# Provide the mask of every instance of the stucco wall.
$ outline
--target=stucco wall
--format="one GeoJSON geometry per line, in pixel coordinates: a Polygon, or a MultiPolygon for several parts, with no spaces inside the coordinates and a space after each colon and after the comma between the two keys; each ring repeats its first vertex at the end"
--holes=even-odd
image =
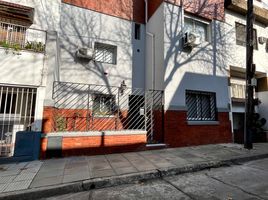
{"type": "Polygon", "coordinates": [[[228,86],[228,75],[226,61],[230,54],[226,50],[226,40],[229,36],[226,36],[223,22],[217,21],[203,21],[209,24],[209,33],[210,37],[208,41],[203,42],[191,51],[185,51],[182,46],[182,39],[184,31],[183,28],[183,22],[184,14],[180,7],[169,4],[165,4],[164,13],[164,34],[165,32],[164,41],[164,48],[165,46],[164,55],[165,58],[164,63],[165,68],[164,71],[164,77],[165,99],[166,109],[177,110],[185,110],[185,89],[194,90],[216,92],[217,108],[224,111],[228,110],[229,97],[228,86]]]}
{"type": "Polygon", "coordinates": [[[163,76],[164,70],[163,72],[164,66],[164,48],[163,44],[164,40],[164,3],[161,4],[161,5],[151,18],[149,20],[147,24],[147,31],[146,38],[146,88],[148,89],[152,89],[163,90],[163,82],[164,78],[163,76]]]}
{"type": "Polygon", "coordinates": [[[127,86],[131,87],[132,83],[131,76],[132,78],[132,54],[133,56],[132,48],[132,22],[103,14],[86,9],[68,5],[69,4],[62,4],[59,36],[60,46],[60,69],[59,73],[60,75],[59,79],[62,81],[86,83],[91,84],[98,84],[112,86],[120,86],[121,81],[125,80],[127,86]],[[83,47],[92,47],[96,41],[103,43],[117,46],[117,64],[109,64],[91,61],[87,62],[79,60],[75,55],[78,48],[83,47]]]}
{"type": "MultiPolygon", "coordinates": [[[[226,10],[226,21],[225,25],[226,29],[226,33],[228,36],[228,51],[232,53],[230,54],[232,55],[227,61],[229,66],[233,66],[237,67],[246,68],[246,47],[244,46],[236,45],[236,40],[235,23],[237,22],[246,25],[246,20],[245,16],[243,16],[228,10],[226,10]]],[[[254,50],[254,62],[256,65],[256,71],[267,73],[268,69],[267,67],[268,59],[268,54],[265,48],[265,46],[267,45],[258,43],[258,50],[254,50]]],[[[267,33],[268,29],[263,25],[259,23],[255,22],[253,27],[256,29],[257,33],[257,37],[263,36],[264,37],[268,37],[267,33]]]]}

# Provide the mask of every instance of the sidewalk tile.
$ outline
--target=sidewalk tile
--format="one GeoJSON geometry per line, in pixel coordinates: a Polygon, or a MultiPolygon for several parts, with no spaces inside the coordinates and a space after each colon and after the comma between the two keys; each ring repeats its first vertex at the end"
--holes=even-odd
{"type": "Polygon", "coordinates": [[[30,186],[31,180],[24,180],[26,181],[13,182],[8,185],[4,190],[4,192],[13,191],[20,190],[24,190],[28,188],[30,186]]]}
{"type": "Polygon", "coordinates": [[[62,182],[63,176],[55,176],[46,178],[38,179],[34,179],[31,184],[30,187],[31,188],[39,187],[43,186],[47,186],[52,185],[61,184],[62,182]]]}
{"type": "Polygon", "coordinates": [[[33,180],[34,176],[35,178],[36,173],[22,173],[20,174],[13,180],[14,182],[28,180],[33,180]]]}

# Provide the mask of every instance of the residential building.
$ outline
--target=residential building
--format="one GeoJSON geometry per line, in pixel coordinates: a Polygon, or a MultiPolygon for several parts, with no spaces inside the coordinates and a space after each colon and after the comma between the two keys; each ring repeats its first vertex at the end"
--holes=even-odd
{"type": "MultiPolygon", "coordinates": [[[[245,14],[247,11],[247,1],[239,1],[233,0],[231,1],[226,1],[225,5],[226,9],[225,14],[225,22],[226,26],[225,30],[228,35],[228,40],[226,46],[231,53],[229,58],[226,59],[229,67],[230,73],[231,108],[232,120],[232,130],[234,134],[234,142],[243,143],[245,113],[245,91],[246,83],[245,79],[246,75],[246,23],[245,14]]],[[[254,48],[253,57],[256,70],[255,81],[254,80],[256,87],[254,96],[260,100],[261,104],[257,105],[255,110],[262,117],[268,119],[267,112],[267,70],[268,72],[267,64],[268,60],[267,49],[267,44],[266,37],[267,39],[268,9],[268,2],[264,0],[262,1],[254,1],[254,12],[255,18],[253,28],[253,36],[254,48]]],[[[267,123],[263,128],[267,129],[267,123]]]]}
{"type": "MultiPolygon", "coordinates": [[[[9,9],[1,9],[1,37],[10,44],[1,50],[1,62],[1,89],[6,92],[1,95],[1,109],[4,122],[7,118],[9,130],[1,129],[3,135],[7,132],[12,132],[15,127],[37,131],[42,131],[41,156],[48,157],[59,155],[94,154],[139,150],[149,148],[147,143],[173,147],[229,142],[233,141],[232,131],[236,130],[236,121],[243,109],[240,91],[245,65],[245,51],[243,33],[245,21],[244,16],[231,9],[223,0],[194,1],[150,0],[112,0],[108,1],[74,0],[39,1],[35,0],[2,0],[0,3],[9,9]],[[15,102],[24,102],[25,110],[29,110],[28,104],[33,108],[29,112],[27,126],[23,126],[11,117],[16,113],[20,116],[26,115],[14,104],[5,102],[15,102]],[[31,94],[32,100],[27,104],[21,98],[13,95],[23,87],[22,93],[31,94]],[[36,38],[26,37],[30,30],[43,34],[36,38]],[[16,35],[14,40],[11,34],[16,35]],[[21,45],[18,50],[17,44],[21,45]]],[[[256,61],[258,81],[261,85],[256,94],[259,98],[265,99],[265,86],[266,74],[265,64],[266,60],[265,44],[261,45],[256,43],[256,61]]],[[[266,16],[262,16],[260,22],[255,23],[256,35],[265,37],[266,28],[265,24],[266,16]]],[[[264,100],[260,107],[260,113],[267,108],[264,100]]]]}

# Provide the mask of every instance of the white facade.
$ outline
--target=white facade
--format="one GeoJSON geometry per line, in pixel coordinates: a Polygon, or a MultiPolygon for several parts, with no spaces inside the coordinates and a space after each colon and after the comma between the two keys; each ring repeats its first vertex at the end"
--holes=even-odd
{"type": "Polygon", "coordinates": [[[123,80],[127,87],[145,88],[145,26],[140,23],[140,40],[134,39],[135,26],[134,22],[120,18],[111,16],[90,10],[77,7],[62,3],[61,0],[5,0],[9,2],[34,8],[33,24],[29,27],[32,29],[37,29],[46,33],[46,53],[38,53],[22,50],[15,54],[11,51],[7,54],[4,48],[0,49],[0,68],[1,72],[0,76],[1,84],[6,85],[29,86],[37,89],[37,100],[35,120],[35,130],[41,131],[41,124],[44,106],[53,106],[54,104],[52,97],[53,81],[61,81],[112,86],[120,86],[123,80]],[[96,42],[116,46],[116,64],[111,64],[92,61],[87,61],[79,59],[76,55],[78,48],[94,48],[96,42]]]}
{"type": "MultiPolygon", "coordinates": [[[[246,25],[246,17],[227,9],[225,11],[225,22],[226,32],[229,38],[228,41],[228,49],[231,53],[232,56],[227,61],[227,63],[230,68],[230,70],[234,69],[239,71],[245,74],[246,68],[246,46],[236,45],[236,35],[235,24],[238,23],[246,25]]],[[[268,29],[265,25],[255,21],[253,27],[256,31],[257,35],[258,48],[254,50],[253,57],[253,61],[256,66],[256,78],[267,77],[268,67],[267,68],[268,59],[268,55],[266,47],[266,43],[262,44],[258,42],[258,37],[263,37],[268,38],[268,29]]],[[[267,109],[268,103],[267,97],[268,93],[267,91],[256,93],[255,97],[260,99],[261,103],[256,110],[260,113],[261,117],[268,119],[267,109]]],[[[233,103],[231,108],[233,113],[245,113],[245,107],[243,103],[233,103]]],[[[243,80],[243,77],[237,78],[231,76],[231,83],[245,85],[245,77],[243,80]]],[[[267,8],[264,2],[260,3],[260,2],[255,1],[255,5],[263,8],[267,8]]],[[[263,128],[268,129],[268,123],[263,128]]],[[[234,117],[234,119],[234,129],[236,122],[234,117]]]]}
{"type": "Polygon", "coordinates": [[[150,46],[151,46],[151,38],[147,38],[147,52],[146,57],[147,61],[146,84],[149,88],[155,78],[155,89],[165,89],[165,105],[166,109],[175,110],[186,110],[185,97],[185,90],[193,90],[211,92],[215,92],[218,111],[228,111],[228,105],[230,101],[228,87],[228,68],[226,64],[226,59],[227,53],[225,49],[226,36],[224,34],[224,23],[217,21],[204,21],[198,18],[193,18],[208,24],[208,41],[203,42],[188,53],[183,50],[182,40],[184,33],[184,18],[186,15],[181,7],[167,3],[163,3],[160,7],[150,19],[147,26],[147,30],[154,34],[155,52],[152,53],[150,46]],[[152,59],[151,54],[155,54],[153,62],[152,59]],[[154,67],[152,67],[152,63],[154,63],[154,67]],[[155,72],[151,72],[153,68],[155,72]]]}

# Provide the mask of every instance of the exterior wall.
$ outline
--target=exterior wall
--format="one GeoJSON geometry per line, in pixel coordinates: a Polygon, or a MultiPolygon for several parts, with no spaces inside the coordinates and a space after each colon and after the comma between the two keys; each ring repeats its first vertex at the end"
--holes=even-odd
{"type": "MultiPolygon", "coordinates": [[[[76,136],[77,134],[76,132],[74,136],[59,136],[62,137],[62,156],[86,155],[90,155],[105,154],[123,152],[138,151],[146,149],[146,133],[139,133],[137,132],[133,134],[132,133],[124,132],[113,134],[101,134],[95,133],[82,133],[85,135],[76,136]]],[[[47,153],[48,149],[47,146],[49,138],[47,137],[41,139],[41,159],[47,158],[47,153]]],[[[69,134],[71,133],[66,133],[69,134]]]]}
{"type": "Polygon", "coordinates": [[[58,125],[55,122],[58,115],[59,116],[65,119],[64,123],[65,127],[63,128],[66,129],[61,131],[85,131],[90,130],[94,131],[109,130],[121,130],[128,129],[127,125],[128,115],[128,111],[121,111],[119,119],[117,115],[108,117],[102,116],[104,117],[94,117],[94,121],[92,121],[92,110],[82,109],[57,109],[53,107],[49,107],[45,106],[43,116],[43,128],[42,132],[46,134],[46,133],[50,133],[56,131],[60,131],[59,128],[58,126],[61,126],[61,129],[63,129],[62,125],[58,125]]]}
{"type": "MultiPolygon", "coordinates": [[[[14,53],[10,49],[8,54],[4,48],[0,48],[0,68],[1,72],[0,77],[0,84],[6,84],[24,86],[37,88],[37,100],[35,116],[35,122],[32,128],[36,131],[41,131],[42,121],[43,108],[43,104],[45,97],[45,88],[46,84],[48,67],[47,63],[50,58],[42,53],[37,53],[29,51],[23,50],[14,53]]],[[[29,27],[33,29],[38,29],[34,32],[43,38],[37,38],[39,39],[46,40],[45,31],[52,30],[57,30],[59,22],[61,0],[5,0],[9,2],[22,5],[34,8],[33,24],[29,27]]],[[[46,45],[47,49],[48,47],[47,43],[46,45]]]]}
{"type": "Polygon", "coordinates": [[[164,49],[163,45],[164,41],[164,24],[158,22],[163,22],[164,20],[164,3],[163,3],[149,20],[147,24],[147,32],[154,35],[152,35],[146,34],[146,81],[145,86],[146,84],[146,89],[154,89],[163,90],[163,81],[164,57],[164,49]]]}
{"type": "Polygon", "coordinates": [[[165,117],[165,143],[170,147],[190,146],[197,145],[209,144],[222,143],[227,143],[232,142],[231,125],[229,120],[229,116],[228,112],[218,113],[218,124],[212,125],[207,124],[199,125],[189,125],[186,119],[187,114],[185,111],[181,111],[167,110],[165,117]]]}
{"type": "Polygon", "coordinates": [[[209,25],[211,30],[210,33],[210,38],[208,42],[204,42],[195,48],[190,52],[185,52],[182,47],[183,27],[183,22],[184,14],[180,7],[169,4],[165,4],[165,22],[164,51],[165,61],[164,77],[165,103],[166,109],[173,110],[185,110],[185,89],[203,91],[216,92],[216,98],[218,111],[228,111],[229,96],[228,85],[228,70],[226,62],[226,58],[230,55],[225,50],[225,41],[228,37],[224,33],[224,26],[223,22],[217,21],[204,21],[210,24],[209,25]]]}
{"type": "MultiPolygon", "coordinates": [[[[227,61],[227,65],[229,66],[233,66],[242,68],[246,69],[246,47],[238,45],[236,45],[236,41],[235,22],[237,22],[246,25],[246,17],[228,10],[226,10],[226,21],[225,26],[226,30],[226,34],[228,34],[228,39],[226,48],[228,48],[228,51],[232,53],[231,55],[227,61]]],[[[268,54],[266,51],[266,45],[264,44],[259,44],[258,42],[258,50],[254,50],[254,62],[256,65],[256,71],[259,72],[267,73],[268,71],[267,65],[268,61],[268,54]]],[[[256,30],[257,32],[257,37],[264,36],[262,37],[267,37],[267,32],[268,28],[267,28],[263,25],[259,23],[255,22],[253,26],[256,30]]]]}
{"type": "Polygon", "coordinates": [[[266,130],[268,130],[268,91],[264,91],[262,92],[258,92],[257,97],[260,99],[261,103],[258,107],[258,112],[263,119],[264,117],[267,121],[263,128],[266,130]]]}
{"type": "MultiPolygon", "coordinates": [[[[134,23],[130,21],[82,8],[69,5],[70,4],[62,4],[61,8],[60,29],[57,35],[55,35],[52,51],[58,48],[57,54],[55,59],[58,59],[58,63],[56,62],[49,75],[47,88],[52,88],[53,81],[56,80],[70,82],[76,82],[90,84],[96,84],[110,86],[120,86],[123,79],[128,87],[139,87],[144,88],[144,39],[145,41],[144,34],[145,29],[143,25],[141,25],[141,41],[134,40],[134,23]],[[80,60],[76,57],[76,52],[78,48],[85,47],[94,47],[94,42],[99,42],[116,46],[117,48],[117,60],[116,64],[109,64],[92,61],[88,62],[80,60]]],[[[51,100],[52,95],[50,90],[46,95],[47,102],[51,100]]],[[[53,103],[45,103],[49,106],[53,103]]]]}
{"type": "MultiPolygon", "coordinates": [[[[229,10],[226,10],[226,21],[225,25],[226,29],[226,32],[229,36],[227,47],[230,52],[232,52],[232,55],[227,61],[228,66],[233,66],[245,73],[246,69],[246,47],[242,46],[236,44],[236,40],[235,23],[237,22],[246,25],[246,17],[229,10]]],[[[266,50],[266,44],[260,44],[258,41],[258,49],[254,51],[253,55],[254,63],[256,66],[256,70],[257,74],[262,74],[256,76],[259,78],[266,75],[268,71],[267,65],[268,61],[268,54],[266,50]]],[[[261,92],[257,92],[256,97],[260,99],[261,103],[258,107],[257,110],[263,118],[268,119],[267,110],[268,106],[267,93],[268,92],[265,91],[261,92]]],[[[261,23],[255,22],[253,26],[257,32],[257,37],[267,37],[267,27],[261,23]]],[[[232,103],[232,113],[245,113],[245,108],[243,104],[232,103]]],[[[231,79],[232,82],[241,84],[245,84],[245,80],[239,80],[232,78],[231,79]]],[[[237,120],[242,120],[244,119],[239,119],[233,118],[233,126],[235,127],[237,123],[241,123],[237,120]]],[[[263,7],[262,3],[255,1],[254,3],[258,6],[263,7]]],[[[266,129],[268,128],[267,124],[263,127],[266,129]]]]}
{"type": "MultiPolygon", "coordinates": [[[[165,124],[164,143],[172,147],[227,142],[232,142],[231,125],[229,118],[229,108],[230,98],[228,88],[228,78],[229,74],[226,59],[230,56],[225,47],[228,37],[225,33],[225,29],[224,22],[213,20],[205,20],[202,18],[196,18],[209,24],[209,38],[208,42],[204,42],[189,52],[184,50],[182,43],[184,18],[186,9],[170,3],[162,3],[151,17],[147,25],[147,30],[155,36],[155,53],[149,48],[152,44],[152,39],[147,37],[146,52],[146,64],[147,68],[146,75],[146,87],[149,89],[153,82],[152,67],[154,61],[155,65],[156,89],[163,89],[165,92],[165,124]],[[216,103],[218,112],[218,122],[198,122],[196,126],[186,121],[187,117],[185,97],[185,92],[187,89],[192,90],[216,92],[216,103]],[[155,56],[155,60],[151,61],[153,53],[155,56]],[[158,22],[163,20],[163,26],[158,22]]],[[[208,19],[215,18],[211,15],[208,19]]]]}
{"type": "Polygon", "coordinates": [[[172,4],[173,5],[178,6],[182,6],[186,13],[187,12],[201,17],[210,20],[215,19],[223,21],[224,19],[224,0],[208,0],[204,1],[196,0],[182,0],[184,1],[178,0],[149,0],[148,3],[148,15],[149,17],[153,16],[154,13],[159,7],[163,2],[172,4]]]}
{"type": "Polygon", "coordinates": [[[140,23],[144,23],[144,14],[145,16],[144,9],[144,0],[108,0],[110,1],[104,0],[92,1],[72,0],[63,0],[63,2],[72,5],[83,8],[89,9],[98,12],[128,20],[133,21],[140,23]]]}
{"type": "Polygon", "coordinates": [[[0,71],[1,69],[0,77],[1,83],[11,84],[24,85],[38,86],[42,86],[44,78],[42,73],[44,69],[44,59],[45,55],[41,53],[35,53],[22,50],[18,52],[19,55],[16,54],[16,51],[14,54],[11,49],[7,51],[6,49],[0,47],[0,71]]]}

